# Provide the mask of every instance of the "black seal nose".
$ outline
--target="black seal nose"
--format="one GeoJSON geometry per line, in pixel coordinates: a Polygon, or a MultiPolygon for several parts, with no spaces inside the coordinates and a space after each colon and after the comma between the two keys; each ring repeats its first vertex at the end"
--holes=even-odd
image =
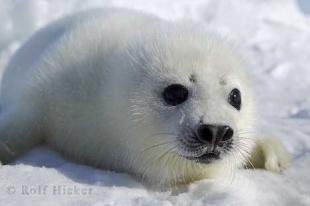
{"type": "Polygon", "coordinates": [[[213,144],[217,142],[224,141],[226,141],[232,138],[234,132],[233,132],[232,128],[226,125],[217,125],[204,124],[200,125],[197,132],[199,140],[204,143],[209,143],[213,144]]]}

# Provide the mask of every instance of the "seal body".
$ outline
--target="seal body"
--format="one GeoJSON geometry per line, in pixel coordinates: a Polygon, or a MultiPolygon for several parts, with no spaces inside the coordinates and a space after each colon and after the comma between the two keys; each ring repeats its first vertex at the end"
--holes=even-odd
{"type": "Polygon", "coordinates": [[[192,25],[185,25],[168,22],[144,13],[122,9],[103,9],[84,12],[62,19],[50,24],[33,35],[16,53],[8,64],[3,77],[1,89],[0,142],[0,161],[9,162],[39,143],[44,142],[63,154],[77,161],[105,169],[127,172],[153,185],[174,185],[187,183],[201,178],[217,176],[223,171],[241,166],[245,163],[255,143],[253,135],[254,106],[248,78],[244,66],[235,52],[220,39],[192,25]],[[228,125],[222,138],[229,139],[229,144],[221,140],[217,143],[216,135],[208,133],[211,125],[228,125]],[[242,98],[242,105],[239,109],[230,102],[232,89],[240,90],[242,98]],[[205,130],[198,130],[199,125],[205,125],[205,130]],[[207,143],[202,144],[202,139],[194,137],[202,137],[207,143]]]}

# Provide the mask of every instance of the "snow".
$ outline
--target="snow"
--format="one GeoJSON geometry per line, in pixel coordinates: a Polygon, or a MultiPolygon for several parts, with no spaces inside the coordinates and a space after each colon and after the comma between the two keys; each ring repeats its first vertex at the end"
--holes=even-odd
{"type": "Polygon", "coordinates": [[[120,174],[113,172],[95,169],[84,165],[79,165],[64,159],[58,154],[45,147],[37,148],[21,158],[13,164],[3,166],[0,170],[0,197],[1,205],[160,205],[282,205],[310,205],[310,72],[310,4],[308,0],[254,0],[250,1],[242,0],[198,0],[194,1],[180,0],[159,0],[155,1],[133,0],[91,0],[87,1],[77,0],[64,1],[60,0],[19,0],[11,1],[0,1],[0,71],[2,71],[9,57],[30,34],[47,23],[64,15],[88,8],[110,6],[119,6],[145,10],[167,19],[175,21],[183,19],[191,19],[203,26],[208,26],[235,43],[238,49],[248,64],[252,74],[259,105],[261,122],[259,126],[261,134],[269,134],[280,138],[293,155],[293,166],[282,174],[276,174],[260,170],[238,170],[231,181],[213,180],[203,180],[192,184],[178,192],[158,192],[149,190],[126,174],[120,174]]]}

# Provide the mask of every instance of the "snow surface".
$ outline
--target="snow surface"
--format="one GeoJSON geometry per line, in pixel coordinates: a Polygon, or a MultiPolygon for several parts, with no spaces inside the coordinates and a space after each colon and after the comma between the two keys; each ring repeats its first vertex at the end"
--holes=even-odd
{"type": "Polygon", "coordinates": [[[157,205],[282,205],[310,205],[310,67],[310,0],[251,0],[197,0],[193,1],[185,0],[154,0],[150,1],[140,0],[91,0],[87,1],[79,0],[52,0],[1,0],[0,5],[0,71],[2,71],[9,57],[20,45],[30,35],[38,28],[53,20],[66,14],[93,7],[119,6],[145,10],[169,20],[191,19],[203,25],[210,27],[237,44],[240,52],[246,60],[253,75],[253,79],[261,113],[261,119],[260,130],[262,134],[269,134],[281,138],[294,157],[292,167],[280,175],[260,170],[239,170],[231,182],[204,180],[191,184],[183,191],[178,193],[149,191],[139,183],[126,174],[120,174],[76,164],[64,159],[54,152],[44,147],[37,148],[21,158],[14,164],[3,166],[0,170],[0,205],[157,205]],[[58,193],[57,186],[67,190],[58,193]],[[71,188],[76,190],[72,195],[71,188]]]}

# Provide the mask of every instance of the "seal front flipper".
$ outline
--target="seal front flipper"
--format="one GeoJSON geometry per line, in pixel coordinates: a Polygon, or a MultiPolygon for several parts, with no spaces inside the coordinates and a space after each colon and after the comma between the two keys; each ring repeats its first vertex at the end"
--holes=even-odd
{"type": "Polygon", "coordinates": [[[268,137],[266,138],[262,138],[258,139],[255,146],[250,158],[248,162],[248,168],[259,168],[268,170],[274,172],[280,172],[288,168],[290,164],[291,160],[291,156],[285,148],[281,141],[275,138],[272,138],[268,137]]]}

